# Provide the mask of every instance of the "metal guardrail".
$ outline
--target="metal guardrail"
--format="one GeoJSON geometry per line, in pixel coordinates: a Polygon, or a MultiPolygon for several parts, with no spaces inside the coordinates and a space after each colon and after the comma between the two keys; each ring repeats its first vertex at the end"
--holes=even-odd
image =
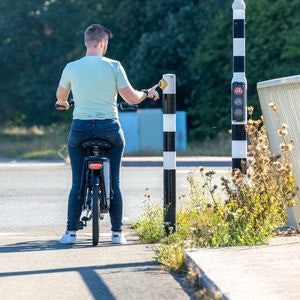
{"type": "MultiPolygon", "coordinates": [[[[285,77],[261,82],[257,83],[257,87],[260,103],[269,140],[271,152],[275,155],[280,154],[280,143],[282,143],[277,133],[277,132],[283,122],[288,126],[289,133],[295,145],[291,153],[291,162],[296,184],[300,188],[300,75],[285,77]],[[270,103],[274,103],[277,110],[276,115],[270,108],[270,103]]],[[[292,208],[289,208],[287,212],[288,216],[288,225],[299,229],[300,217],[300,193],[297,194],[298,204],[292,208]]]]}

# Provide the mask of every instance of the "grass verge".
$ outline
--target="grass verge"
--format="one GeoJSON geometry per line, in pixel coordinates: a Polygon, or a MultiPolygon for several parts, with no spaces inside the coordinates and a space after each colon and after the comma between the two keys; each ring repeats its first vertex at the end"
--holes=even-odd
{"type": "Polygon", "coordinates": [[[53,125],[46,127],[20,127],[0,128],[0,141],[1,145],[0,150],[0,157],[24,159],[61,159],[60,151],[66,143],[68,131],[68,125],[53,125]]]}
{"type": "Polygon", "coordinates": [[[200,142],[198,141],[194,141],[188,144],[188,146],[186,150],[182,152],[180,150],[178,153],[179,155],[192,156],[231,156],[231,136],[229,132],[220,132],[215,138],[211,139],[206,139],[200,142]]]}
{"type": "MultiPolygon", "coordinates": [[[[66,149],[66,145],[69,126],[65,124],[55,125],[44,127],[31,126],[33,127],[10,127],[0,128],[0,157],[23,159],[42,159],[47,160],[64,158],[67,156],[66,149]]],[[[230,149],[231,143],[229,134],[220,133],[217,138],[210,140],[206,140],[202,142],[193,142],[189,144],[186,151],[178,152],[178,156],[198,156],[202,155],[207,156],[212,156],[216,155],[221,156],[226,156],[230,155],[230,149]]],[[[162,156],[162,151],[152,151],[124,154],[127,156],[162,156]]]]}

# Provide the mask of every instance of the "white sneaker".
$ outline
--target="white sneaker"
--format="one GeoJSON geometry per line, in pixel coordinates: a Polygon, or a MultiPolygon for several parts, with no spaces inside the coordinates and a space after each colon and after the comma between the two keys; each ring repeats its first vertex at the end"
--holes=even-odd
{"type": "Polygon", "coordinates": [[[123,233],[124,232],[112,232],[112,243],[115,244],[126,244],[126,242],[127,242],[125,237],[123,233]]]}
{"type": "Polygon", "coordinates": [[[76,242],[76,231],[66,231],[63,236],[60,240],[59,242],[62,244],[75,244],[76,242]]]}

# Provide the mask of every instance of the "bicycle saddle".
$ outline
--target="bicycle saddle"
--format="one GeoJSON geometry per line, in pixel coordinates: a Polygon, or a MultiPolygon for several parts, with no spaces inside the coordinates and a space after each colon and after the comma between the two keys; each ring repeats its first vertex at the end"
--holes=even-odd
{"type": "Polygon", "coordinates": [[[96,148],[107,150],[112,148],[111,144],[107,141],[99,139],[91,139],[93,140],[88,140],[81,143],[82,148],[91,148],[98,147],[96,148]]]}

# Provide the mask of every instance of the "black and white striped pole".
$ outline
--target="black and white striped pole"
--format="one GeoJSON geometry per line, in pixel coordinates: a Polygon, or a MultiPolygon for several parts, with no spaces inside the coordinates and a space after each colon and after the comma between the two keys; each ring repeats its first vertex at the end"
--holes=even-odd
{"type": "Polygon", "coordinates": [[[164,172],[163,176],[164,184],[164,222],[167,235],[168,233],[176,231],[176,144],[175,146],[176,140],[176,78],[175,74],[164,74],[163,78],[160,82],[160,86],[163,92],[162,98],[163,116],[163,164],[164,172]]]}
{"type": "Polygon", "coordinates": [[[231,84],[231,107],[232,129],[232,170],[239,169],[244,171],[242,160],[243,161],[247,162],[247,139],[245,127],[247,123],[247,82],[245,74],[245,14],[246,6],[243,0],[234,0],[232,7],[233,11],[233,76],[231,84]]]}

